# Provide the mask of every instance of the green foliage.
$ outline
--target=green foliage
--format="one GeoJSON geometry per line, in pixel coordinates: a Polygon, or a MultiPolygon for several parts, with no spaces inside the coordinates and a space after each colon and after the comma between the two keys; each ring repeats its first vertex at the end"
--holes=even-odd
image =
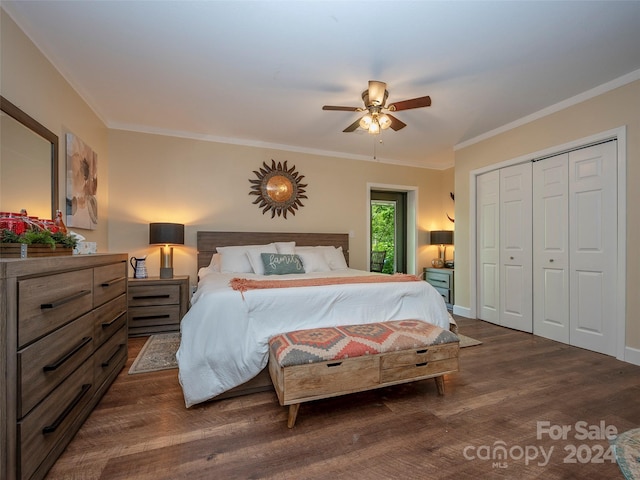
{"type": "Polygon", "coordinates": [[[371,207],[371,233],[372,243],[371,247],[373,251],[386,251],[385,266],[384,264],[383,273],[394,273],[395,235],[395,207],[393,204],[379,203],[373,203],[371,207]]]}
{"type": "Polygon", "coordinates": [[[32,244],[49,245],[53,250],[57,244],[69,248],[74,248],[77,243],[77,239],[72,236],[63,234],[62,232],[52,233],[47,230],[36,230],[34,229],[28,230],[21,234],[17,234],[11,230],[3,229],[0,240],[1,243],[15,243],[32,244]]]}

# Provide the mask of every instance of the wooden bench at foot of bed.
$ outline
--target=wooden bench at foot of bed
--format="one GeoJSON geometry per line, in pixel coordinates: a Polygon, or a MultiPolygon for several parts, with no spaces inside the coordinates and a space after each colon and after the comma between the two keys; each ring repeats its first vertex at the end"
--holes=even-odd
{"type": "Polygon", "coordinates": [[[281,406],[289,405],[288,427],[292,428],[295,423],[300,403],[430,378],[434,378],[440,395],[444,394],[444,382],[443,375],[458,371],[459,338],[449,331],[419,320],[401,320],[385,322],[303,330],[285,333],[269,339],[269,372],[281,406]]]}

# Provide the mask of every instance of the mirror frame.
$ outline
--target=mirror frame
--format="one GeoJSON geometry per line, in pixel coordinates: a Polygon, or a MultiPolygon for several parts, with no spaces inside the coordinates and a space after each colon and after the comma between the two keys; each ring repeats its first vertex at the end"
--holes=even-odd
{"type": "Polygon", "coordinates": [[[0,95],[0,110],[10,116],[29,129],[51,143],[51,211],[52,209],[51,218],[54,219],[59,208],[59,192],[58,157],[59,155],[58,136],[24,112],[19,108],[0,95]]]}

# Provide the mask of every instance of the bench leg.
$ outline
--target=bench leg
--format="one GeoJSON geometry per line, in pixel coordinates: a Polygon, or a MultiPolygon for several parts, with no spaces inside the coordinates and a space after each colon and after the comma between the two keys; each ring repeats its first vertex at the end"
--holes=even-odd
{"type": "Polygon", "coordinates": [[[289,407],[289,411],[288,420],[287,424],[288,428],[293,428],[294,424],[295,424],[300,405],[300,403],[296,403],[298,404],[291,404],[289,407]]]}
{"type": "Polygon", "coordinates": [[[434,377],[438,392],[439,395],[444,395],[445,388],[444,383],[444,376],[440,376],[434,377]]]}

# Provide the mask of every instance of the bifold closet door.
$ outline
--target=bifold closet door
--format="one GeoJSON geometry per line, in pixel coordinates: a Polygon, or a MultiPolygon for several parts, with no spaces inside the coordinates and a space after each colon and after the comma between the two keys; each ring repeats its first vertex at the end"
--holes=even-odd
{"type": "Polygon", "coordinates": [[[609,355],[615,355],[616,326],[617,236],[617,141],[610,142],[574,151],[569,153],[569,237],[570,271],[569,285],[570,313],[570,344],[609,355]]]}
{"type": "Polygon", "coordinates": [[[500,325],[526,332],[533,332],[532,304],[533,300],[532,289],[532,164],[530,162],[500,169],[500,292],[500,325]]]}
{"type": "Polygon", "coordinates": [[[476,180],[477,200],[477,214],[478,276],[478,318],[500,325],[528,332],[532,332],[532,270],[531,259],[532,255],[531,232],[532,225],[531,198],[532,193],[531,176],[531,163],[509,167],[479,175],[476,180]]]}
{"type": "Polygon", "coordinates": [[[480,175],[476,179],[476,188],[477,200],[476,204],[477,252],[477,278],[478,318],[499,325],[500,292],[499,275],[499,254],[500,224],[499,206],[500,178],[499,171],[497,170],[480,175]]]}
{"type": "Polygon", "coordinates": [[[533,163],[533,290],[534,334],[569,344],[569,267],[568,170],[569,166],[568,155],[565,153],[533,163]]]}

